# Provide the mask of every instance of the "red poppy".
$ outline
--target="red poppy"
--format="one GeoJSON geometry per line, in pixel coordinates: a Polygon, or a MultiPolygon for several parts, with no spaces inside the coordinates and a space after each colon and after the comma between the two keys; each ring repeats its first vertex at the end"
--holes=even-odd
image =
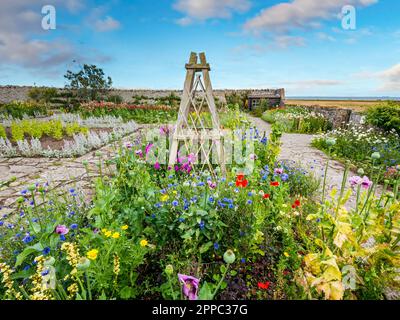
{"type": "Polygon", "coordinates": [[[297,207],[293,204],[292,207],[293,209],[297,207]]]}
{"type": "Polygon", "coordinates": [[[270,186],[274,186],[275,187],[279,186],[279,182],[277,181],[273,181],[275,182],[270,182],[270,186]]]}
{"type": "Polygon", "coordinates": [[[268,281],[264,282],[258,282],[258,288],[260,289],[267,290],[269,288],[270,284],[270,282],[268,281]]]}
{"type": "Polygon", "coordinates": [[[236,182],[236,186],[239,187],[246,187],[248,184],[248,180],[244,179],[244,174],[238,174],[237,177],[236,182]]]}
{"type": "Polygon", "coordinates": [[[264,194],[263,197],[263,199],[269,199],[270,198],[270,194],[264,194]]]}
{"type": "Polygon", "coordinates": [[[296,207],[300,206],[301,202],[300,204],[300,200],[296,200],[294,204],[296,207]]]}

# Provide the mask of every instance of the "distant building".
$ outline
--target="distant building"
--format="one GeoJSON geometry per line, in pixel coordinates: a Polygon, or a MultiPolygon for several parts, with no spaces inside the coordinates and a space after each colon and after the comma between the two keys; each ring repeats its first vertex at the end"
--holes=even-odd
{"type": "Polygon", "coordinates": [[[285,89],[281,88],[282,89],[269,89],[253,91],[248,95],[248,104],[247,106],[249,110],[252,110],[260,106],[263,100],[266,101],[267,107],[280,107],[284,106],[285,102],[285,89]]]}

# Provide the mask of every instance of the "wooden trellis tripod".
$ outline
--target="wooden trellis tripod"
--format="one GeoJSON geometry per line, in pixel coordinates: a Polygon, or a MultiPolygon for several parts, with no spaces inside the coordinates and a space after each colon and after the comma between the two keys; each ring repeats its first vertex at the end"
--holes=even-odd
{"type": "Polygon", "coordinates": [[[187,152],[193,153],[197,159],[202,158],[203,168],[207,165],[212,175],[214,173],[210,158],[214,146],[216,151],[218,163],[224,175],[226,172],[222,133],[214,99],[209,73],[210,69],[210,65],[206,62],[206,57],[204,53],[199,54],[200,61],[199,63],[197,53],[191,52],[189,63],[185,65],[187,72],[186,77],[175,130],[173,135],[169,158],[169,166],[173,166],[176,163],[179,144],[182,142],[187,152]],[[207,128],[204,124],[204,119],[202,116],[202,110],[204,104],[210,113],[211,117],[212,128],[207,128]],[[202,82],[201,74],[203,78],[202,82]]]}

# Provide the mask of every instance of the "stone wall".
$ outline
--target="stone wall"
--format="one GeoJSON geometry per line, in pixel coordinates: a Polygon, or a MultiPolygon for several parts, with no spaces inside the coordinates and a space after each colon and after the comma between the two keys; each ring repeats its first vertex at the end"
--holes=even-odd
{"type": "MultiPolygon", "coordinates": [[[[129,102],[133,100],[132,96],[144,96],[153,99],[169,96],[172,93],[179,96],[182,96],[182,90],[159,90],[137,89],[112,89],[111,94],[119,95],[123,98],[124,102],[129,102]]],[[[28,86],[0,86],[0,103],[10,102],[14,100],[19,100],[23,101],[28,99],[28,91],[34,87],[28,86]]],[[[214,91],[214,96],[220,101],[224,103],[226,102],[225,95],[230,94],[235,92],[239,94],[246,93],[256,93],[270,92],[272,89],[261,89],[257,90],[249,89],[248,90],[244,89],[237,90],[227,89],[218,89],[214,91]]],[[[59,92],[65,91],[61,88],[58,88],[59,92]]]]}

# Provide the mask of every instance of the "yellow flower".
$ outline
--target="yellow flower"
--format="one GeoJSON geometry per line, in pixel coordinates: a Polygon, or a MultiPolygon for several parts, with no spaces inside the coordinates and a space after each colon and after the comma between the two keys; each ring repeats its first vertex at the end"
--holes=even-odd
{"type": "Polygon", "coordinates": [[[286,252],[284,252],[285,257],[289,257],[289,254],[286,252]]]}
{"type": "Polygon", "coordinates": [[[104,234],[107,238],[111,236],[112,234],[112,232],[110,231],[105,232],[104,234]]]}
{"type": "Polygon", "coordinates": [[[125,225],[120,228],[123,230],[127,230],[128,229],[128,225],[125,225]]]}
{"type": "Polygon", "coordinates": [[[175,195],[177,195],[177,191],[175,190],[171,192],[175,195]]]}
{"type": "Polygon", "coordinates": [[[95,260],[97,258],[98,254],[99,251],[97,249],[93,249],[87,252],[87,257],[92,260],[95,260]]]}
{"type": "Polygon", "coordinates": [[[143,247],[147,246],[148,245],[148,241],[145,239],[144,239],[140,241],[140,245],[143,247]]]}
{"type": "Polygon", "coordinates": [[[169,198],[170,197],[166,194],[165,194],[161,196],[160,199],[162,202],[166,202],[169,198]]]}
{"type": "Polygon", "coordinates": [[[120,233],[118,232],[114,232],[112,236],[112,238],[117,239],[120,237],[120,233]]]}
{"type": "Polygon", "coordinates": [[[100,231],[105,234],[107,231],[107,230],[108,229],[104,228],[100,231]]]}

